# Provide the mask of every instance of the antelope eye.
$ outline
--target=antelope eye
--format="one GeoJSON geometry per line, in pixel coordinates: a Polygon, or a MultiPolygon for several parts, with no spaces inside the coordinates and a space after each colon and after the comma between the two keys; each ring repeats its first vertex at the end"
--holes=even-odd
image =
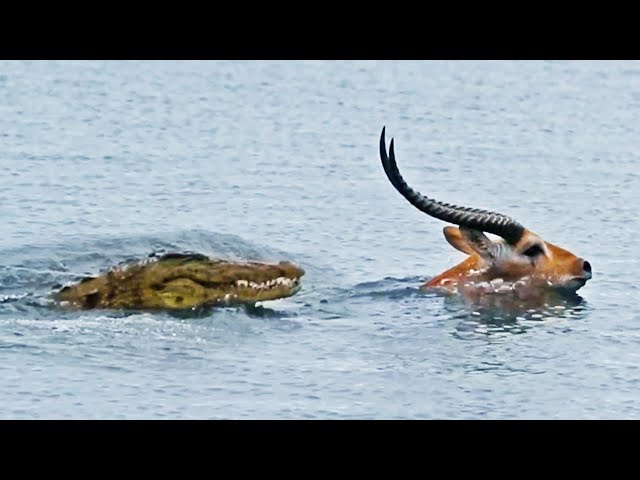
{"type": "Polygon", "coordinates": [[[523,253],[523,255],[533,258],[543,253],[543,250],[541,246],[537,244],[535,244],[527,248],[523,253]]]}

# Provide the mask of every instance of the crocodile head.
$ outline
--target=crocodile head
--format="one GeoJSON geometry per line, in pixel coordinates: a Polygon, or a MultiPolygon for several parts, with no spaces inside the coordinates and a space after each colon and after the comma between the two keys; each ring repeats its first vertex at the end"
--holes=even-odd
{"type": "Polygon", "coordinates": [[[172,253],[143,262],[119,266],[97,277],[83,279],[78,283],[63,288],[53,296],[63,305],[82,309],[107,308],[152,310],[165,309],[185,309],[221,305],[250,304],[292,296],[300,289],[300,279],[305,273],[303,269],[289,262],[272,263],[252,262],[237,262],[210,258],[199,254],[180,254],[172,253]]]}

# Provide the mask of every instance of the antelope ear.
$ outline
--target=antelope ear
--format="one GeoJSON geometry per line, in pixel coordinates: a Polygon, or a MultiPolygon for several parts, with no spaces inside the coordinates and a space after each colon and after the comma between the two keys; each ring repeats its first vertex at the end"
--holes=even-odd
{"type": "Polygon", "coordinates": [[[501,255],[501,246],[487,237],[482,231],[461,227],[459,230],[461,237],[469,249],[476,253],[486,261],[492,264],[501,255]]]}
{"type": "Polygon", "coordinates": [[[445,238],[451,246],[460,251],[469,255],[471,255],[475,253],[473,249],[468,245],[466,240],[463,237],[459,228],[450,226],[446,226],[443,230],[445,238]]]}

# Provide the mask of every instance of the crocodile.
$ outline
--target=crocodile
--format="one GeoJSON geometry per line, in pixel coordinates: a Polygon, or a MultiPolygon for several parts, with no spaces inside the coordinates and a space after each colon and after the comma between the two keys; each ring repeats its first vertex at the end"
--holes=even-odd
{"type": "Polygon", "coordinates": [[[160,256],[153,255],[143,261],[129,262],[114,267],[95,277],[86,277],[73,284],[65,286],[52,296],[62,307],[82,309],[181,310],[214,306],[253,305],[257,302],[273,300],[292,296],[300,290],[300,278],[305,274],[303,269],[291,262],[266,263],[253,261],[243,262],[219,259],[195,253],[170,253],[160,256]]]}

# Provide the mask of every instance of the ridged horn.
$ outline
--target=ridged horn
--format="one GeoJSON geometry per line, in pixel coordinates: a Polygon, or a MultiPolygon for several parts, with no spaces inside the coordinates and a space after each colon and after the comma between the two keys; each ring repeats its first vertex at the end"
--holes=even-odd
{"type": "Polygon", "coordinates": [[[504,238],[509,244],[516,244],[524,232],[524,227],[512,218],[499,213],[478,209],[447,204],[427,197],[411,188],[401,176],[396,163],[394,151],[394,139],[390,141],[389,152],[387,156],[385,137],[385,127],[383,127],[380,139],[380,154],[384,170],[392,185],[413,205],[421,211],[438,219],[461,226],[494,234],[504,238]]]}

